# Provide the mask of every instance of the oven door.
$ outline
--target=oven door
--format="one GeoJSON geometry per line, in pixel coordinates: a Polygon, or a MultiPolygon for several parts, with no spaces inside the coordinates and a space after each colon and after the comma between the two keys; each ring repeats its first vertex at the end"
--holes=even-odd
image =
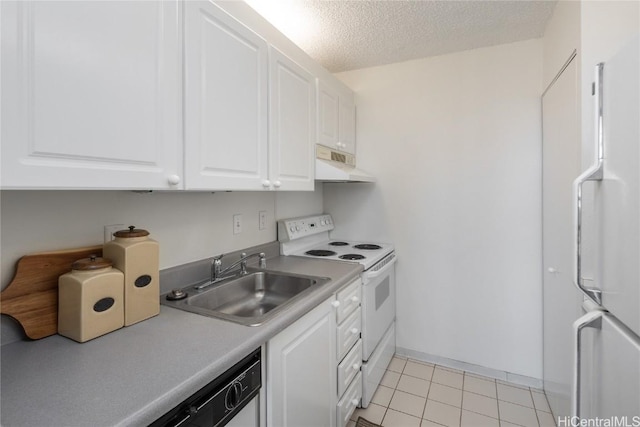
{"type": "Polygon", "coordinates": [[[366,362],[395,318],[396,309],[395,304],[395,254],[392,253],[368,270],[362,273],[363,288],[362,295],[362,325],[363,359],[366,362]]]}

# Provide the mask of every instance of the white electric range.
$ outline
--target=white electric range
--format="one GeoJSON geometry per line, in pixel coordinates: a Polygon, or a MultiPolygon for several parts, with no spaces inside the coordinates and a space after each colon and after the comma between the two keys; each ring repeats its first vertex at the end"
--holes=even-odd
{"type": "Polygon", "coordinates": [[[365,268],[361,275],[362,283],[362,328],[363,362],[362,366],[363,380],[362,407],[367,407],[395,351],[395,265],[396,259],[393,245],[388,243],[352,241],[330,237],[330,233],[334,228],[333,220],[329,214],[324,214],[278,221],[278,238],[283,255],[319,258],[339,262],[359,263],[365,268]]]}

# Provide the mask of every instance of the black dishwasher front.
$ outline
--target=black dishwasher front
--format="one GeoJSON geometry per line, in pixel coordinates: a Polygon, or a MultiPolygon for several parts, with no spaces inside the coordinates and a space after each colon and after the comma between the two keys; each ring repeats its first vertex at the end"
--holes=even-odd
{"type": "Polygon", "coordinates": [[[260,349],[258,348],[231,368],[163,416],[150,425],[153,427],[223,427],[257,395],[261,386],[261,366],[260,349]]]}

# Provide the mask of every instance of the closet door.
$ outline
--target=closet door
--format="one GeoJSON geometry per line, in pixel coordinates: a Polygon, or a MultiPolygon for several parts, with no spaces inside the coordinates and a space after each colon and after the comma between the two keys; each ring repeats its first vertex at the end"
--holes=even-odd
{"type": "Polygon", "coordinates": [[[543,114],[543,212],[544,342],[544,387],[554,415],[559,416],[569,415],[571,394],[573,343],[572,323],[581,316],[580,305],[582,299],[572,281],[573,255],[572,183],[580,173],[580,134],[578,60],[574,58],[545,93],[542,98],[543,114]]]}

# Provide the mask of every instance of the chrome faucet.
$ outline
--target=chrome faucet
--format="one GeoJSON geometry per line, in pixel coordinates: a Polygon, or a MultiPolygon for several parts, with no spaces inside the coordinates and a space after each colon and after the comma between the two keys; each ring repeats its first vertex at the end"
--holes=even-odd
{"type": "Polygon", "coordinates": [[[201,285],[195,286],[195,289],[199,290],[207,287],[228,278],[235,276],[235,275],[242,276],[247,274],[247,260],[257,256],[259,257],[259,268],[266,268],[266,257],[265,253],[261,252],[248,255],[245,253],[241,253],[240,259],[229,266],[223,269],[221,260],[224,254],[214,257],[211,267],[211,277],[209,282],[201,285]],[[232,274],[223,275],[236,267],[240,264],[240,269],[232,274]]]}

